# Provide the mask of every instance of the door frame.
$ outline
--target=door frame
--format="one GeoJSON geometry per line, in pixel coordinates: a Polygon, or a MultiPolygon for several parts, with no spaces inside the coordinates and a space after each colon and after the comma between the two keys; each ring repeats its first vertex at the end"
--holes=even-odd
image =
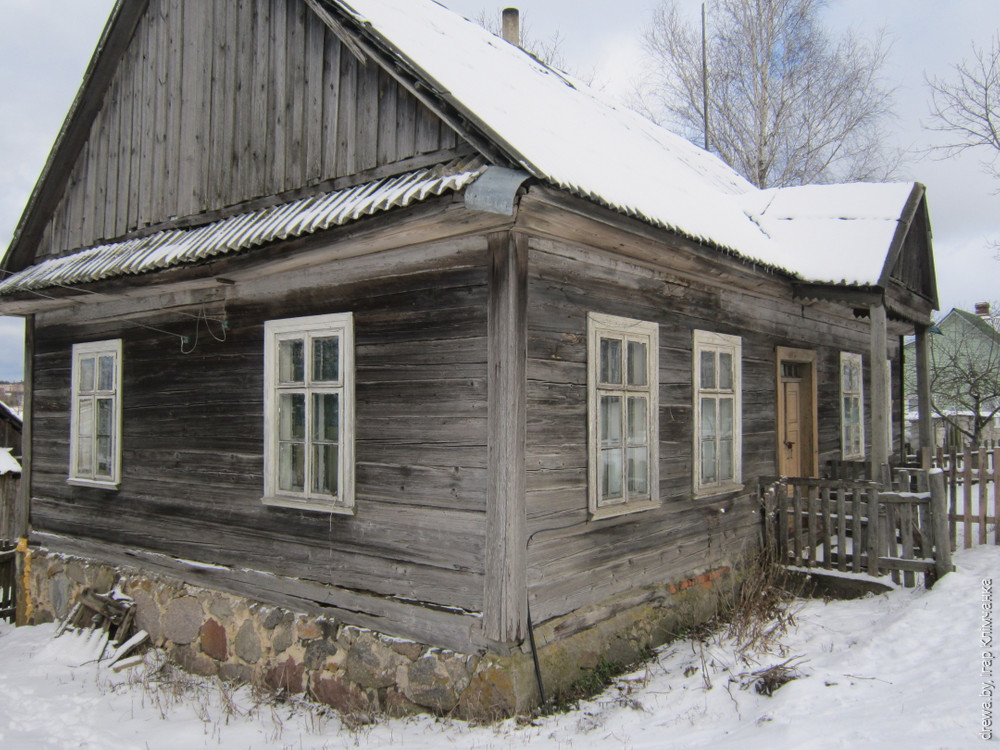
{"type": "Polygon", "coordinates": [[[775,467],[780,470],[781,465],[782,437],[785,414],[784,401],[782,389],[782,362],[789,362],[807,365],[807,375],[803,380],[803,389],[809,400],[803,411],[808,419],[808,424],[803,426],[800,435],[806,434],[808,439],[801,439],[803,463],[808,464],[811,470],[809,477],[819,477],[817,355],[817,351],[777,346],[775,360],[776,386],[775,390],[776,396],[775,467]]]}

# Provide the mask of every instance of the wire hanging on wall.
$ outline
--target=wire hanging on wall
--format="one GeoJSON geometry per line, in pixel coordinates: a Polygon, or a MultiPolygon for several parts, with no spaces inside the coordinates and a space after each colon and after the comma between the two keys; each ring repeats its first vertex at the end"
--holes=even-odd
{"type": "Polygon", "coordinates": [[[197,347],[199,340],[201,326],[203,320],[207,332],[214,340],[221,343],[226,341],[228,329],[228,320],[226,317],[220,318],[209,318],[203,305],[196,316],[194,338],[193,343],[191,343],[191,338],[187,336],[182,336],[181,341],[181,353],[185,355],[192,354],[197,347]],[[218,323],[222,335],[216,335],[210,324],[213,322],[218,323]],[[190,350],[184,347],[190,343],[190,350]]]}

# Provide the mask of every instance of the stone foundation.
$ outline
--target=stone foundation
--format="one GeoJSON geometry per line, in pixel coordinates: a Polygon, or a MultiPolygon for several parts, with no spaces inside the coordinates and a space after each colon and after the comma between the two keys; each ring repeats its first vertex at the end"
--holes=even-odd
{"type": "MultiPolygon", "coordinates": [[[[32,625],[66,617],[83,588],[103,593],[115,586],[136,601],[136,628],[148,631],[152,644],[163,649],[186,670],[196,674],[266,686],[270,689],[304,694],[348,714],[364,717],[380,713],[396,716],[427,712],[488,720],[528,711],[540,701],[529,645],[507,657],[489,653],[463,654],[391,637],[321,617],[305,615],[133,569],[114,568],[37,549],[30,552],[28,606],[21,611],[32,625]]],[[[602,661],[628,665],[687,626],[704,621],[717,611],[718,576],[728,573],[728,567],[656,589],[642,590],[537,626],[536,638],[547,697],[557,696],[602,661]]]]}

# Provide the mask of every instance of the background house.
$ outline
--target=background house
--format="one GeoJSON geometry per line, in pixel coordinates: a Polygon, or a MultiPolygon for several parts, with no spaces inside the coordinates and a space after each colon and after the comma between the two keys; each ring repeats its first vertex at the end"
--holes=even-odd
{"type": "Polygon", "coordinates": [[[191,669],[310,693],[337,706],[496,713],[522,709],[536,699],[530,631],[550,690],[567,685],[599,656],[621,660],[714,611],[714,588],[755,549],[760,531],[756,478],[779,473],[815,476],[834,457],[885,463],[901,444],[902,335],[925,336],[936,297],[926,197],[920,184],[827,186],[758,191],[715,158],[630,112],[610,107],[584,86],[427,0],[261,0],[255,3],[153,0],[118,4],[4,262],[0,311],[27,316],[25,492],[37,619],[66,614],[77,588],[119,578],[139,604],[139,623],[191,669]]]}

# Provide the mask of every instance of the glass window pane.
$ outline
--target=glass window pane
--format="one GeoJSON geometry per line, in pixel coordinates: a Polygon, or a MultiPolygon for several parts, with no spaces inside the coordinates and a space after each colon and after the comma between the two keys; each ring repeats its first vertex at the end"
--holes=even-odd
{"type": "Polygon", "coordinates": [[[622,452],[620,448],[601,450],[601,500],[613,499],[622,497],[622,452]]]}
{"type": "Polygon", "coordinates": [[[298,393],[282,393],[279,398],[279,440],[283,441],[290,440],[304,440],[305,434],[305,395],[298,393]]]}
{"type": "Polygon", "coordinates": [[[110,437],[98,437],[96,441],[96,468],[95,475],[103,477],[111,477],[111,449],[112,441],[110,437]]]}
{"type": "Polygon", "coordinates": [[[304,344],[301,339],[281,340],[278,346],[278,378],[280,383],[304,383],[304,344]]]}
{"type": "Polygon", "coordinates": [[[622,341],[615,339],[600,338],[600,382],[611,384],[622,384],[622,341]]]}
{"type": "Polygon", "coordinates": [[[600,396],[600,427],[601,443],[604,448],[621,445],[622,435],[622,399],[617,396],[600,396]]]}
{"type": "Polygon", "coordinates": [[[700,355],[700,387],[705,388],[712,389],[716,388],[716,378],[715,365],[716,359],[714,351],[702,351],[700,355]]]}
{"type": "Polygon", "coordinates": [[[313,371],[312,376],[314,381],[333,382],[340,380],[339,359],[339,337],[313,338],[313,371]]]}
{"type": "Polygon", "coordinates": [[[717,425],[716,416],[716,401],[712,398],[701,398],[701,438],[704,440],[715,440],[717,425]]]}
{"type": "Polygon", "coordinates": [[[77,447],[77,474],[83,476],[89,476],[92,474],[93,452],[93,444],[91,439],[89,437],[79,440],[77,447]]]}
{"type": "Polygon", "coordinates": [[[110,356],[101,356],[99,359],[98,389],[104,391],[110,391],[114,389],[114,357],[110,356]]]}
{"type": "Polygon", "coordinates": [[[78,406],[77,435],[83,438],[89,439],[93,434],[94,428],[94,403],[92,398],[83,398],[78,400],[78,406]]]}
{"type": "Polygon", "coordinates": [[[648,448],[644,446],[628,448],[628,458],[627,473],[628,491],[630,495],[644,495],[649,493],[648,468],[648,448]]]}
{"type": "Polygon", "coordinates": [[[646,344],[641,342],[629,341],[627,344],[627,361],[628,385],[643,386],[647,384],[647,348],[646,344]]]}
{"type": "Polygon", "coordinates": [[[730,439],[720,439],[718,447],[719,481],[733,480],[734,476],[734,442],[730,439]]]}
{"type": "Polygon", "coordinates": [[[313,474],[312,491],[318,493],[337,496],[338,492],[338,446],[334,444],[323,444],[313,446],[313,474]]]}
{"type": "Polygon", "coordinates": [[[628,414],[627,435],[629,444],[633,445],[640,444],[645,444],[647,441],[647,410],[646,405],[647,401],[645,397],[630,397],[628,400],[628,414]]]}
{"type": "Polygon", "coordinates": [[[337,442],[339,438],[339,394],[313,394],[313,439],[322,442],[337,442]]]}
{"type": "Polygon", "coordinates": [[[79,380],[78,387],[80,392],[91,392],[94,390],[95,378],[95,358],[85,358],[80,360],[79,380]]]}
{"type": "Polygon", "coordinates": [[[720,439],[732,439],[733,435],[734,421],[733,417],[734,403],[732,398],[720,398],[718,403],[719,415],[719,435],[720,439]]]}
{"type": "Polygon", "coordinates": [[[288,492],[304,492],[304,445],[297,443],[280,443],[279,448],[279,489],[288,492]]]}
{"type": "Polygon", "coordinates": [[[113,409],[113,399],[103,398],[97,400],[97,427],[96,434],[99,436],[112,436],[113,409]]]}
{"type": "Polygon", "coordinates": [[[733,364],[732,354],[727,352],[720,352],[718,356],[718,388],[724,390],[732,390],[734,381],[733,364]]]}
{"type": "Polygon", "coordinates": [[[714,440],[703,440],[701,444],[701,479],[702,483],[711,483],[717,481],[716,460],[716,445],[714,440]]]}

